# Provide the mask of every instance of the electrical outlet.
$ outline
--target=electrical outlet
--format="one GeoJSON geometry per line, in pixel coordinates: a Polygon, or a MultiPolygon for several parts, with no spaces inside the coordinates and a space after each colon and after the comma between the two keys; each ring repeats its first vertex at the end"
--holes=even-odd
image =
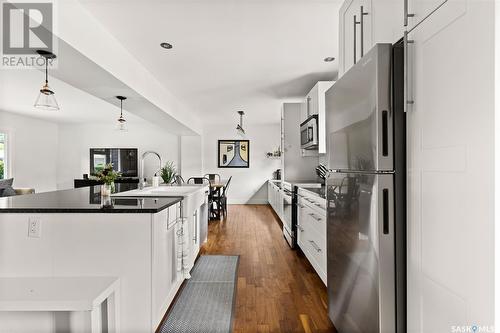
{"type": "Polygon", "coordinates": [[[28,223],[28,237],[31,238],[40,238],[41,236],[41,218],[37,217],[30,217],[28,223]]]}

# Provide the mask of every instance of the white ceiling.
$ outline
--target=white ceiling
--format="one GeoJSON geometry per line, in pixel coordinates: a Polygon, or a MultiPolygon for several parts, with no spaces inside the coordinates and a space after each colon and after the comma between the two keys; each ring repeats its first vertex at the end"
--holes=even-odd
{"type": "Polygon", "coordinates": [[[160,1],[156,0],[133,1],[125,0],[79,0],[117,39],[135,57],[169,90],[207,122],[238,121],[237,110],[243,110],[247,113],[246,123],[264,123],[279,122],[280,106],[283,101],[295,100],[307,93],[317,80],[333,80],[337,75],[337,61],[326,63],[322,60],[329,55],[338,58],[338,11],[341,1],[293,0],[213,0],[209,1],[175,0],[160,1]],[[165,51],[158,45],[164,41],[172,43],[175,48],[165,51]]]}
{"type": "Polygon", "coordinates": [[[62,40],[58,39],[58,57],[54,66],[49,71],[49,84],[55,95],[60,107],[59,111],[42,111],[35,109],[33,105],[39,90],[44,81],[44,72],[35,68],[24,68],[0,69],[0,110],[16,113],[61,123],[93,123],[97,122],[115,124],[119,114],[119,102],[116,98],[116,95],[128,96],[123,105],[125,118],[132,123],[142,123],[146,121],[157,125],[173,134],[190,135],[194,133],[191,129],[179,122],[95,63],[62,40]]]}
{"type": "MultiPolygon", "coordinates": [[[[52,77],[49,79],[50,87],[57,93],[55,95],[61,110],[57,111],[49,111],[37,109],[33,106],[44,80],[44,74],[36,69],[19,69],[15,70],[11,69],[6,70],[4,69],[0,71],[0,110],[60,123],[79,123],[94,122],[109,123],[111,127],[115,125],[120,112],[119,107],[119,101],[109,100],[109,104],[102,100],[74,87],[67,83],[52,77]]],[[[127,120],[133,122],[145,122],[141,118],[124,111],[124,115],[127,120]]]]}

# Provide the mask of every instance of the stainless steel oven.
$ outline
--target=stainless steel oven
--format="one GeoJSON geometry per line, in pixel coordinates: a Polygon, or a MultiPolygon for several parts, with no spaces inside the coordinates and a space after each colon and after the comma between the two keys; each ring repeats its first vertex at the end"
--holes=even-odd
{"type": "Polygon", "coordinates": [[[312,115],[300,125],[301,149],[318,149],[318,115],[312,115]]]}

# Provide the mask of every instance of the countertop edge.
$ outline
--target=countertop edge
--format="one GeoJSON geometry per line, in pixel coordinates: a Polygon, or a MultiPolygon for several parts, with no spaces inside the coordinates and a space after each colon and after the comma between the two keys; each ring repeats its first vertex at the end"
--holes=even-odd
{"type": "Polygon", "coordinates": [[[301,186],[296,186],[302,190],[307,191],[307,193],[308,193],[317,197],[321,199],[327,200],[326,199],[325,197],[321,195],[316,192],[309,190],[309,188],[301,186]]]}
{"type": "MultiPolygon", "coordinates": [[[[151,214],[158,213],[180,202],[184,199],[182,196],[173,196],[168,198],[172,200],[171,202],[160,207],[156,208],[148,208],[144,209],[138,208],[105,208],[101,207],[97,208],[51,208],[0,208],[0,214],[17,213],[73,213],[96,214],[128,214],[126,213],[135,214],[151,214]]],[[[159,199],[166,198],[166,197],[156,197],[159,199]]]]}

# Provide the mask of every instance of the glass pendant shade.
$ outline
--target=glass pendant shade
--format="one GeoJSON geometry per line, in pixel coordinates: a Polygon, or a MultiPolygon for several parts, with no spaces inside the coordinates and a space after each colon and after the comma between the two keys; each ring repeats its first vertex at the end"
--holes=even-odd
{"type": "Polygon", "coordinates": [[[41,90],[40,91],[34,105],[37,108],[47,110],[59,110],[59,106],[55,97],[55,95],[53,91],[49,89],[48,83],[45,83],[41,90]]]}
{"type": "Polygon", "coordinates": [[[119,119],[118,117],[116,129],[119,131],[128,131],[128,127],[127,126],[126,121],[121,115],[119,119]]]}
{"type": "Polygon", "coordinates": [[[39,109],[48,110],[59,110],[59,106],[55,97],[54,91],[51,90],[48,84],[48,64],[49,60],[52,60],[56,58],[55,54],[47,51],[41,50],[37,50],[37,52],[41,57],[45,58],[45,82],[41,89],[40,88],[39,94],[35,102],[34,107],[39,109]]]}
{"type": "Polygon", "coordinates": [[[117,120],[117,123],[116,130],[121,131],[128,131],[126,120],[123,116],[123,100],[125,100],[127,98],[123,96],[116,96],[116,98],[120,100],[120,116],[117,120]]]}

